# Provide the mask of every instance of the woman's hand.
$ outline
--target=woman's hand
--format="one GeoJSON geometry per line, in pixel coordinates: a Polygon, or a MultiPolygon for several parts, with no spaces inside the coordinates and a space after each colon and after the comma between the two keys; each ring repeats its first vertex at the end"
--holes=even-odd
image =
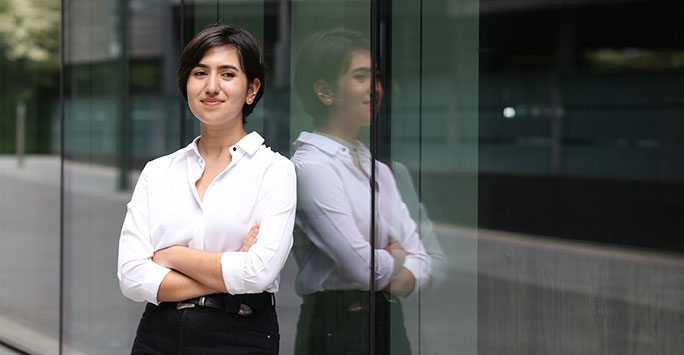
{"type": "Polygon", "coordinates": [[[257,222],[250,230],[248,234],[243,241],[240,249],[238,250],[241,252],[245,252],[249,251],[252,246],[257,242],[257,236],[259,231],[260,223],[261,222],[257,222]]]}
{"type": "Polygon", "coordinates": [[[416,280],[412,273],[407,269],[402,267],[398,274],[392,277],[390,283],[384,290],[385,291],[403,297],[409,295],[412,291],[414,289],[416,280]]]}
{"type": "Polygon", "coordinates": [[[397,275],[404,263],[406,256],[406,252],[399,242],[392,242],[387,246],[383,249],[390,253],[394,259],[394,263],[393,276],[397,275]]]}
{"type": "Polygon", "coordinates": [[[394,266],[391,280],[389,285],[383,290],[400,296],[407,296],[413,289],[415,285],[415,278],[409,270],[403,267],[404,262],[407,254],[404,248],[397,242],[392,242],[383,249],[390,253],[394,259],[394,266]]]}

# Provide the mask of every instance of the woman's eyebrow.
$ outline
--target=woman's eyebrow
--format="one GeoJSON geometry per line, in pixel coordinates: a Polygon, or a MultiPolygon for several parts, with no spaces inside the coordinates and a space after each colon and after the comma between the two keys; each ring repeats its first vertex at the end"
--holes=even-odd
{"type": "Polygon", "coordinates": [[[357,67],[352,70],[352,72],[369,72],[370,70],[370,68],[368,67],[357,67]]]}
{"type": "MultiPolygon", "coordinates": [[[[239,68],[236,67],[232,65],[229,65],[225,64],[227,65],[222,65],[218,66],[219,71],[220,70],[227,69],[231,69],[239,71],[239,68]]],[[[206,65],[201,63],[199,63],[195,66],[197,67],[207,69],[210,67],[206,65]]]]}

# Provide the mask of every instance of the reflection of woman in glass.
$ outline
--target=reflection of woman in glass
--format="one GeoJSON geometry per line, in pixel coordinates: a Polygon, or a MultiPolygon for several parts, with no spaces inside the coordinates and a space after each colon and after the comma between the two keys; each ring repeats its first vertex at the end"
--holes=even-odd
{"type": "Polygon", "coordinates": [[[200,32],[185,48],[180,58],[178,74],[178,88],[201,125],[201,136],[184,148],[148,163],[142,172],[130,202],[120,237],[118,275],[122,292],[131,300],[148,303],[139,324],[132,354],[238,354],[278,354],[279,334],[273,293],[278,290],[278,278],[292,244],[296,193],[295,170],[288,160],[263,145],[263,139],[255,132],[247,134],[244,128],[245,119],[252,111],[263,94],[264,74],[260,53],[254,38],[245,31],[225,26],[215,26],[200,32]]]}
{"type": "MultiPolygon", "coordinates": [[[[399,305],[389,306],[398,296],[407,296],[417,292],[429,278],[430,263],[416,230],[416,226],[400,196],[394,179],[388,166],[376,161],[376,249],[371,251],[371,179],[371,154],[357,139],[360,128],[369,125],[378,107],[371,109],[371,76],[376,74],[372,68],[368,40],[356,32],[340,29],[317,34],[306,40],[297,60],[295,85],[306,112],[314,118],[314,133],[302,132],[295,142],[296,151],[292,158],[298,177],[298,205],[296,221],[294,253],[300,269],[296,281],[296,290],[303,298],[296,342],[296,354],[366,354],[369,349],[369,293],[371,254],[375,257],[374,281],[379,292],[374,295],[378,309],[377,353],[388,354],[387,344],[391,341],[393,354],[410,353],[399,305]],[[385,323],[391,318],[392,325],[385,323]]],[[[375,101],[379,103],[382,91],[378,82],[375,101]]]]}

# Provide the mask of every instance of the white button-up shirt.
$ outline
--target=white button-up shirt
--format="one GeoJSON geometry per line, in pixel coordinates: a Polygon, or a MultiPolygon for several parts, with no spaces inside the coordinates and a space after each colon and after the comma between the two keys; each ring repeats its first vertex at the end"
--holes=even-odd
{"type": "Polygon", "coordinates": [[[407,268],[416,278],[415,292],[429,279],[430,262],[417,232],[417,227],[400,195],[391,171],[386,165],[376,161],[376,249],[372,252],[369,240],[371,223],[371,191],[370,186],[371,154],[361,143],[349,147],[321,134],[302,132],[294,143],[296,151],[291,159],[297,171],[298,189],[298,207],[296,219],[294,254],[300,269],[296,279],[296,292],[301,295],[328,290],[368,290],[371,252],[375,253],[375,279],[378,290],[384,289],[389,283],[393,273],[394,259],[390,253],[382,249],[392,242],[399,242],[407,253],[403,267],[407,268]],[[354,163],[354,155],[358,157],[363,173],[354,163]]]}
{"type": "Polygon", "coordinates": [[[254,131],[229,149],[232,159],[228,167],[217,176],[206,191],[203,200],[199,199],[195,184],[204,171],[204,162],[197,148],[198,137],[186,147],[166,156],[151,161],[144,168],[134,190],[121,231],[118,261],[118,276],[123,294],[134,301],[158,304],[157,294],[160,284],[170,269],[154,263],[151,259],[155,251],[174,245],[179,245],[201,250],[223,252],[221,260],[222,274],[226,289],[232,294],[259,293],[264,291],[277,292],[279,275],[292,246],[292,235],[296,206],[296,175],[291,162],[262,144],[264,139],[254,131]],[[257,222],[261,222],[256,244],[247,252],[238,252],[249,230],[257,222]]]}

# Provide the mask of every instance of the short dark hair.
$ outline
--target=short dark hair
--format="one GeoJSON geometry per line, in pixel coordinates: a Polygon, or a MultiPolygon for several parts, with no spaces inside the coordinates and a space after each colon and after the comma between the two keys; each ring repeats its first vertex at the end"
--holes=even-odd
{"type": "Polygon", "coordinates": [[[225,25],[216,25],[207,28],[198,33],[186,46],[179,59],[179,63],[177,75],[177,87],[184,100],[187,102],[187,81],[193,68],[195,68],[208,50],[215,47],[226,45],[232,45],[236,48],[242,69],[246,73],[248,80],[248,84],[253,82],[255,78],[259,79],[261,85],[252,103],[243,105],[243,123],[246,123],[246,118],[253,110],[263,95],[265,85],[264,68],[262,56],[256,39],[246,30],[225,25]]]}
{"type": "Polygon", "coordinates": [[[337,28],[327,31],[313,34],[304,41],[297,58],[295,70],[294,85],[305,111],[314,118],[314,126],[319,127],[325,123],[328,107],[319,100],[313,88],[314,83],[321,79],[330,85],[336,85],[338,77],[345,73],[349,68],[351,53],[355,50],[370,50],[370,41],[362,34],[352,30],[341,28],[337,28]]]}

